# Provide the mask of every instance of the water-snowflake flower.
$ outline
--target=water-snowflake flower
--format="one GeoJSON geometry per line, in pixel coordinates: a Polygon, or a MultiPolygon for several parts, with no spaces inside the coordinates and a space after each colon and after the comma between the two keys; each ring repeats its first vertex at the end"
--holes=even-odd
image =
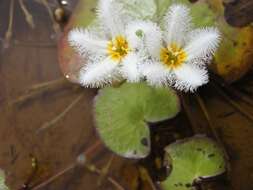
{"type": "Polygon", "coordinates": [[[76,49],[85,59],[86,62],[80,72],[79,81],[83,86],[90,87],[101,87],[112,84],[115,81],[125,79],[129,82],[138,82],[140,79],[140,74],[138,66],[141,61],[137,48],[136,43],[131,43],[127,32],[130,22],[133,23],[130,17],[126,15],[122,5],[114,0],[100,0],[98,3],[97,13],[99,25],[96,30],[88,29],[79,29],[81,28],[74,29],[70,32],[68,38],[70,45],[76,49]],[[100,31],[96,31],[98,27],[100,31]]]}
{"type": "Polygon", "coordinates": [[[220,39],[220,33],[216,28],[212,27],[193,29],[191,20],[190,11],[185,5],[175,4],[170,7],[165,17],[163,25],[164,29],[162,39],[150,40],[149,38],[160,37],[158,26],[154,25],[152,30],[150,27],[148,31],[144,30],[142,31],[146,37],[145,38],[145,45],[150,55],[145,64],[141,68],[143,74],[149,84],[156,86],[172,86],[179,90],[186,91],[193,91],[208,82],[207,62],[210,62],[211,58],[214,54],[218,46],[220,39]]]}

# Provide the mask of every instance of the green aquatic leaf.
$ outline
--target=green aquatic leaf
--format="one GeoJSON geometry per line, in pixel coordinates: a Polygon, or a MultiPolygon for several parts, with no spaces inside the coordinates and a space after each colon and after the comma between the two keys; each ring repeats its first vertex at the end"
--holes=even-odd
{"type": "Polygon", "coordinates": [[[193,183],[197,181],[199,182],[203,179],[212,177],[220,175],[225,172],[226,168],[226,162],[223,150],[212,140],[208,138],[204,137],[194,137],[188,139],[177,142],[166,147],[165,150],[167,154],[168,159],[171,160],[172,166],[172,171],[168,178],[162,183],[162,188],[165,190],[195,190],[193,183]]]}
{"type": "Polygon", "coordinates": [[[95,102],[95,118],[97,130],[101,138],[109,149],[122,156],[130,158],[142,158],[148,155],[150,151],[150,133],[148,125],[148,122],[156,122],[175,117],[180,109],[179,101],[177,96],[173,90],[168,88],[153,88],[143,83],[133,84],[126,83],[118,88],[110,87],[100,90],[95,102]]]}

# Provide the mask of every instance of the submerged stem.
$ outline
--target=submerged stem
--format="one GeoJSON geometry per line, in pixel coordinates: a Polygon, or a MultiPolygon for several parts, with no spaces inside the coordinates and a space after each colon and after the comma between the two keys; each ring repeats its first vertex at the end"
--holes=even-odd
{"type": "Polygon", "coordinates": [[[51,87],[55,87],[62,84],[65,84],[66,82],[65,78],[62,78],[58,79],[51,81],[38,84],[32,86],[27,90],[30,91],[35,91],[40,90],[47,89],[51,87]]]}
{"type": "Polygon", "coordinates": [[[11,106],[16,105],[21,105],[26,102],[39,96],[51,90],[55,90],[60,87],[65,86],[74,85],[68,82],[67,82],[65,78],[61,78],[63,79],[59,79],[52,81],[43,83],[35,85],[28,89],[25,94],[19,97],[15,100],[11,102],[10,103],[11,106]]]}
{"type": "Polygon", "coordinates": [[[98,181],[98,185],[99,187],[102,183],[104,179],[105,179],[109,172],[109,170],[111,166],[114,159],[114,155],[112,155],[109,160],[107,164],[106,164],[104,168],[102,168],[100,177],[98,181]]]}
{"type": "MultiPolygon", "coordinates": [[[[76,162],[71,164],[67,167],[61,171],[56,174],[45,181],[36,186],[32,187],[31,190],[37,190],[41,189],[50,184],[56,180],[63,175],[80,165],[80,162],[76,161],[76,162]]],[[[101,147],[102,143],[101,141],[97,140],[94,144],[85,151],[81,155],[85,157],[91,157],[98,148],[101,147]]],[[[111,176],[106,176],[107,180],[115,187],[119,190],[125,190],[125,188],[111,176]]],[[[104,172],[93,165],[91,165],[87,164],[85,160],[83,164],[89,171],[102,175],[103,173],[104,172]]]]}
{"type": "Polygon", "coordinates": [[[210,74],[212,74],[211,76],[213,80],[214,78],[215,83],[216,83],[225,89],[226,91],[242,101],[249,105],[253,107],[253,102],[251,98],[247,96],[244,96],[242,93],[232,86],[226,83],[226,81],[225,81],[220,77],[213,73],[210,74]]]}
{"type": "MultiPolygon", "coordinates": [[[[107,180],[118,190],[125,190],[125,188],[118,182],[113,178],[109,176],[107,176],[107,180]]],[[[86,168],[92,172],[97,173],[95,174],[102,175],[103,173],[103,171],[97,168],[93,165],[86,165],[86,168]]]]}
{"type": "Polygon", "coordinates": [[[53,28],[56,34],[57,33],[60,31],[60,27],[58,23],[55,21],[54,16],[51,9],[49,4],[47,0],[40,0],[43,5],[44,5],[47,10],[51,20],[53,24],[53,28]]]}
{"type": "Polygon", "coordinates": [[[58,173],[50,178],[44,182],[43,182],[40,184],[36,186],[31,188],[31,190],[36,190],[41,189],[41,188],[46,186],[47,185],[48,185],[64,174],[70,171],[76,167],[76,164],[75,163],[70,165],[69,166],[58,173]]]}
{"type": "Polygon", "coordinates": [[[224,153],[225,153],[227,161],[229,158],[228,153],[227,153],[223,142],[219,136],[216,130],[213,122],[208,111],[204,102],[200,95],[197,92],[195,96],[196,98],[198,103],[201,109],[204,114],[205,118],[208,123],[209,128],[210,128],[212,133],[216,140],[223,149],[224,153]]]}
{"type": "Polygon", "coordinates": [[[182,103],[183,109],[187,118],[190,123],[191,126],[195,133],[199,133],[199,128],[196,123],[193,117],[192,116],[191,112],[192,114],[192,112],[190,108],[190,106],[188,106],[186,99],[186,98],[181,92],[180,94],[180,98],[182,103]]]}
{"type": "Polygon", "coordinates": [[[156,186],[155,185],[148,172],[144,167],[139,167],[139,171],[141,175],[141,176],[143,179],[143,180],[147,181],[150,186],[152,190],[157,190],[156,186]]]}
{"type": "Polygon", "coordinates": [[[70,105],[69,105],[59,114],[54,118],[51,120],[45,123],[38,129],[36,133],[38,134],[50,128],[58,122],[63,118],[64,118],[69,111],[75,106],[76,106],[79,101],[84,97],[84,94],[79,95],[70,105]]]}
{"type": "Polygon", "coordinates": [[[233,107],[238,111],[252,122],[253,122],[253,115],[246,110],[242,107],[236,102],[230,98],[227,94],[223,92],[221,88],[216,85],[212,83],[212,85],[220,95],[221,96],[233,107]]]}
{"type": "Polygon", "coordinates": [[[6,43],[9,43],[12,36],[13,29],[13,25],[14,9],[14,0],[11,0],[10,3],[9,18],[8,28],[5,34],[5,39],[6,43]]]}
{"type": "Polygon", "coordinates": [[[208,125],[210,128],[214,136],[219,143],[222,144],[221,140],[215,129],[214,123],[213,122],[208,111],[204,102],[200,95],[197,92],[195,96],[196,98],[198,103],[201,109],[204,114],[205,118],[208,123],[208,125]]]}
{"type": "Polygon", "coordinates": [[[34,25],[33,17],[30,13],[25,5],[23,0],[19,0],[19,3],[22,10],[25,16],[26,21],[31,28],[35,28],[35,23],[34,25]]]}

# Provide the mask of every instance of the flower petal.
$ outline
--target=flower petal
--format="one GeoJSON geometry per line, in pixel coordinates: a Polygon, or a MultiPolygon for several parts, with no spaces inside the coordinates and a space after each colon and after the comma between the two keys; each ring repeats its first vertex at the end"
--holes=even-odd
{"type": "Polygon", "coordinates": [[[146,21],[134,21],[136,22],[131,22],[127,27],[126,31],[126,35],[128,39],[129,43],[132,48],[143,48],[147,48],[149,54],[154,57],[159,58],[160,56],[160,52],[162,44],[162,33],[160,29],[157,24],[152,22],[146,21]],[[144,47],[142,47],[142,46],[144,42],[144,47]]]}
{"type": "Polygon", "coordinates": [[[81,85],[87,87],[91,87],[95,88],[102,87],[108,85],[109,85],[114,81],[118,79],[118,63],[114,61],[108,57],[101,62],[91,63],[87,64],[86,66],[82,68],[80,72],[79,81],[81,85]]]}
{"type": "Polygon", "coordinates": [[[142,74],[146,79],[148,83],[149,84],[153,86],[167,86],[171,85],[174,77],[173,73],[161,63],[157,62],[153,63],[148,63],[141,65],[140,69],[142,74]]]}
{"type": "Polygon", "coordinates": [[[89,31],[88,30],[76,28],[76,29],[71,30],[68,36],[68,40],[71,46],[75,48],[78,52],[80,55],[87,54],[105,54],[106,52],[107,45],[107,41],[98,38],[89,31]]]}
{"type": "Polygon", "coordinates": [[[141,62],[140,58],[134,53],[129,53],[124,59],[121,64],[122,64],[121,67],[120,71],[123,78],[127,79],[128,82],[138,82],[140,81],[141,75],[138,67],[141,62]]]}
{"type": "Polygon", "coordinates": [[[219,31],[215,28],[206,28],[204,29],[197,29],[191,32],[189,37],[189,41],[185,48],[185,50],[188,56],[187,57],[187,61],[191,61],[195,59],[205,59],[214,54],[219,44],[220,40],[220,35],[219,31]]]}
{"type": "Polygon", "coordinates": [[[165,17],[165,38],[167,43],[170,44],[175,43],[182,46],[184,45],[185,37],[188,31],[190,30],[191,26],[191,21],[190,10],[184,5],[179,4],[175,4],[170,7],[165,17]]]}
{"type": "Polygon", "coordinates": [[[128,18],[124,16],[124,10],[122,5],[114,0],[99,0],[98,5],[97,13],[101,24],[102,24],[104,28],[104,32],[108,33],[108,30],[111,38],[120,35],[124,35],[125,23],[125,19],[128,18]]]}
{"type": "Polygon", "coordinates": [[[194,91],[199,87],[207,83],[208,83],[208,74],[206,69],[198,67],[198,66],[191,64],[183,64],[182,66],[175,69],[174,70],[175,76],[176,78],[174,83],[174,87],[179,90],[184,91],[189,91],[193,92],[194,91]]]}

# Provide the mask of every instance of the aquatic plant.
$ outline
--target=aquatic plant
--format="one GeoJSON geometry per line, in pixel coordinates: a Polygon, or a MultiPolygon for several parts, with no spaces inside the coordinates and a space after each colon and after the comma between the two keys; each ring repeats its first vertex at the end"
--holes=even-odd
{"type": "Polygon", "coordinates": [[[149,86],[144,83],[136,83],[134,84],[126,83],[117,88],[110,87],[100,90],[99,93],[95,99],[95,122],[99,135],[106,145],[117,154],[130,158],[142,158],[147,156],[150,152],[151,145],[149,124],[154,123],[175,117],[180,110],[180,105],[179,100],[174,90],[166,88],[154,88],[149,86]]]}
{"type": "Polygon", "coordinates": [[[192,29],[191,17],[189,9],[183,5],[174,5],[170,7],[165,16],[163,23],[165,29],[163,33],[156,23],[149,21],[137,20],[129,15],[124,14],[124,7],[116,1],[100,1],[98,8],[98,27],[91,29],[75,29],[70,32],[69,37],[69,42],[80,54],[87,62],[80,71],[79,76],[79,81],[83,86],[101,87],[119,80],[127,79],[127,82],[138,82],[142,79],[146,80],[150,85],[161,86],[172,86],[180,90],[189,91],[194,91],[200,86],[208,82],[207,70],[205,65],[209,63],[218,46],[220,39],[220,34],[216,28],[192,29]]]}
{"type": "Polygon", "coordinates": [[[126,19],[126,15],[124,15],[124,10],[122,6],[116,2],[104,1],[99,1],[98,9],[97,12],[99,24],[99,31],[96,29],[75,29],[70,32],[69,37],[69,42],[86,60],[86,65],[81,69],[79,78],[82,85],[88,87],[102,87],[106,85],[111,84],[116,81],[120,80],[122,75],[128,82],[136,82],[140,81],[140,72],[137,65],[142,63],[141,50],[137,48],[135,43],[130,40],[131,34],[128,33],[129,27],[135,23],[128,24],[132,21],[130,19],[126,19]]]}
{"type": "MultiPolygon", "coordinates": [[[[202,1],[192,5],[187,9],[188,1],[180,0],[181,4],[173,5],[171,0],[163,1],[149,1],[141,2],[137,0],[124,1],[116,0],[117,4],[121,2],[120,9],[120,14],[124,13],[127,23],[123,33],[129,34],[127,38],[120,38],[124,36],[105,35],[109,30],[103,30],[103,23],[100,27],[97,19],[84,29],[81,28],[88,23],[80,18],[82,24],[78,26],[79,30],[74,28],[73,33],[78,34],[80,38],[73,40],[72,46],[74,46],[75,54],[79,52],[78,63],[72,62],[72,66],[78,65],[82,69],[78,69],[77,82],[86,87],[102,87],[94,101],[94,113],[96,128],[100,137],[106,146],[117,154],[129,158],[142,158],[148,155],[150,147],[149,127],[156,127],[157,122],[175,117],[179,111],[179,99],[176,94],[181,94],[181,100],[185,99],[181,93],[172,89],[197,92],[198,88],[208,82],[208,66],[212,66],[215,64],[207,64],[215,62],[218,67],[223,64],[222,61],[235,56],[239,56],[239,53],[233,54],[247,38],[247,31],[241,32],[235,36],[235,41],[240,45],[232,48],[231,39],[223,39],[220,47],[215,55],[215,61],[211,60],[219,40],[219,35],[223,35],[228,32],[231,37],[237,30],[221,26],[224,21],[217,20],[213,10],[208,5],[213,3],[210,1],[202,1]],[[202,54],[199,59],[195,60],[197,69],[202,69],[199,75],[190,75],[186,69],[181,77],[185,77],[185,83],[180,82],[180,76],[176,78],[174,72],[168,72],[163,75],[167,70],[171,71],[178,68],[175,60],[179,60],[180,65],[184,65],[186,57],[185,49],[181,47],[172,45],[168,46],[166,38],[161,34],[166,30],[166,26],[162,20],[171,17],[174,9],[180,9],[185,11],[177,11],[187,13],[184,21],[189,19],[192,15],[192,23],[194,23],[193,32],[196,28],[204,28],[203,33],[210,34],[216,40],[208,42],[213,45],[208,54],[202,54]],[[80,42],[83,40],[82,36],[91,33],[85,33],[92,31],[92,35],[87,35],[86,41],[95,38],[105,37],[106,43],[102,57],[95,48],[91,51],[87,51],[86,42],[80,42]],[[99,74],[106,72],[104,65],[100,62],[95,62],[105,55],[117,62],[116,77],[110,78],[110,74],[104,76],[109,78],[100,78],[99,74]],[[93,73],[92,77],[98,77],[98,82],[94,80],[87,83],[84,76],[88,73],[88,67],[94,63],[101,63],[101,69],[93,73]],[[132,62],[123,66],[121,61],[131,52],[140,55],[141,58],[137,64],[132,62]],[[174,67],[165,68],[153,74],[153,67],[158,65],[162,66],[166,65],[161,60],[168,60],[165,62],[174,67]],[[170,59],[174,53],[180,57],[174,56],[175,59],[170,59]],[[142,121],[140,125],[135,125],[138,121],[142,121]],[[170,11],[166,9],[172,4],[170,11]],[[157,65],[155,60],[161,61],[157,65]],[[115,44],[120,48],[114,48],[115,44]],[[152,120],[153,116],[158,119],[152,120]],[[129,45],[134,48],[127,48],[129,45]],[[91,64],[86,64],[91,60],[91,64]],[[161,75],[165,78],[159,78],[161,75]],[[219,28],[220,32],[215,28],[219,28]],[[227,48],[227,52],[223,53],[227,48]],[[227,53],[231,53],[229,57],[227,53]]],[[[176,147],[183,152],[179,157],[176,156],[174,163],[180,158],[191,166],[195,166],[195,164],[205,162],[204,166],[212,166],[215,170],[219,164],[211,156],[209,160],[198,155],[197,157],[193,150],[189,157],[183,155],[190,153],[184,150],[191,150],[191,143],[185,139],[186,144],[185,149],[180,146],[176,147]],[[195,155],[198,159],[191,162],[188,158],[195,155]]],[[[198,172],[202,174],[197,176],[195,172],[191,172],[191,178],[184,183],[184,188],[190,189],[194,189],[196,180],[201,182],[202,177],[206,175],[201,168],[198,172]]],[[[182,170],[174,169],[165,182],[174,185],[176,184],[180,190],[182,170]],[[168,182],[173,178],[173,183],[168,182]]],[[[216,143],[205,138],[198,144],[206,144],[205,151],[209,152],[209,145],[215,145],[218,150],[222,150],[222,144],[214,129],[211,129],[218,142],[216,143]]],[[[196,93],[194,96],[204,113],[209,125],[213,125],[201,97],[196,93]]],[[[224,173],[226,166],[223,151],[217,151],[217,155],[222,166],[218,174],[224,173]]],[[[164,157],[169,160],[168,167],[172,165],[173,169],[173,160],[169,158],[173,156],[173,150],[168,148],[164,151],[169,153],[164,157]]],[[[224,97],[237,109],[244,113],[246,113],[233,101],[226,96],[224,97]]],[[[80,101],[82,96],[78,96],[73,102],[67,110],[75,104],[80,101]]],[[[67,113],[67,111],[53,122],[48,122],[49,126],[54,124],[67,113]]],[[[216,176],[218,173],[212,170],[208,177],[216,176]]],[[[201,52],[203,49],[197,47],[197,53],[201,52]]],[[[222,94],[221,88],[218,88],[217,93],[222,94]]],[[[106,9],[109,3],[114,1],[108,1],[104,8],[106,9]]],[[[247,112],[245,116],[252,118],[247,112]]],[[[65,75],[68,79],[72,75],[65,75]]],[[[167,147],[173,147],[173,143],[167,147]]],[[[197,37],[203,37],[201,34],[197,37]]],[[[168,187],[164,185],[165,190],[168,187]]],[[[87,20],[91,20],[89,16],[87,20]]],[[[214,85],[215,89],[218,87],[214,85]]],[[[214,154],[211,153],[206,156],[214,154]]]]}
{"type": "MultiPolygon", "coordinates": [[[[168,10],[162,15],[150,15],[143,13],[138,14],[138,10],[130,5],[140,5],[138,0],[126,3],[114,0],[99,0],[97,10],[97,19],[92,26],[83,29],[79,27],[71,30],[68,36],[69,43],[79,55],[78,65],[81,65],[76,81],[85,87],[102,88],[94,100],[94,114],[96,128],[100,137],[107,147],[115,153],[125,157],[138,159],[148,156],[151,147],[149,125],[175,117],[180,110],[180,103],[176,93],[172,88],[182,91],[193,92],[208,82],[207,64],[211,62],[213,56],[218,47],[221,36],[217,28],[213,27],[196,28],[193,26],[189,8],[182,4],[172,4],[168,10]]],[[[203,176],[210,177],[223,173],[226,169],[225,158],[222,148],[214,142],[206,138],[194,137],[177,145],[169,145],[165,150],[171,159],[168,163],[173,166],[172,173],[162,185],[164,189],[170,189],[175,186],[182,189],[181,184],[187,189],[194,189],[194,182],[203,176]],[[182,163],[188,166],[186,178],[183,176],[182,163]]]]}
{"type": "Polygon", "coordinates": [[[226,170],[226,162],[225,155],[223,151],[216,142],[208,138],[201,136],[196,136],[191,138],[190,138],[179,141],[169,145],[165,149],[167,154],[167,158],[171,163],[171,173],[167,179],[163,183],[162,181],[162,186],[165,190],[169,189],[178,190],[189,190],[196,189],[196,186],[206,179],[214,177],[223,174],[226,170]]]}

